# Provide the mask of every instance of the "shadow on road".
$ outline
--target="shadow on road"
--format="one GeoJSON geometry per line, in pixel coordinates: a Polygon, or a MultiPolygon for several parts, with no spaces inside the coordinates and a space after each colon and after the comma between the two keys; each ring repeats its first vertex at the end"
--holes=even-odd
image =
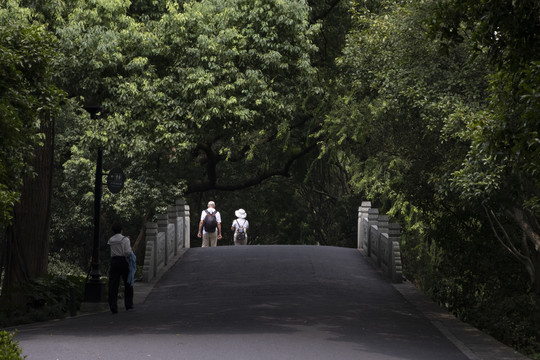
{"type": "Polygon", "coordinates": [[[191,248],[181,260],[164,275],[144,302],[132,312],[102,313],[43,324],[36,324],[22,328],[17,337],[30,359],[139,359],[151,357],[155,359],[325,359],[468,359],[450,342],[413,306],[372,268],[358,250],[332,247],[298,246],[246,246],[246,247],[191,248]]]}

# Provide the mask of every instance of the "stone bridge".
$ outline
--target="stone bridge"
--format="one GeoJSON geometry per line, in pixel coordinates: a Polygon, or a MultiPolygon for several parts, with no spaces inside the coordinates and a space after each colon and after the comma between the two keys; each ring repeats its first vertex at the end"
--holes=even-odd
{"type": "Polygon", "coordinates": [[[360,249],[314,246],[223,246],[208,248],[190,248],[186,236],[189,232],[188,207],[180,202],[154,225],[148,226],[148,241],[147,254],[150,258],[145,264],[146,282],[135,282],[135,309],[114,314],[103,310],[56,321],[19,326],[15,337],[28,360],[140,360],[144,359],[221,360],[347,359],[380,360],[496,360],[525,358],[481,332],[457,320],[421,294],[414,286],[403,280],[400,273],[398,240],[386,218],[378,218],[375,210],[365,203],[359,208],[360,249]]]}
{"type": "MultiPolygon", "coordinates": [[[[143,281],[148,282],[152,281],[190,247],[190,207],[182,200],[177,200],[175,204],[167,207],[167,213],[158,215],[157,222],[150,222],[146,224],[146,244],[145,259],[143,271],[143,281]]],[[[379,214],[379,210],[371,207],[371,202],[364,201],[358,210],[358,247],[367,257],[372,259],[374,264],[394,283],[400,283],[402,279],[402,270],[400,246],[400,229],[399,224],[389,222],[389,215],[379,214]]]]}

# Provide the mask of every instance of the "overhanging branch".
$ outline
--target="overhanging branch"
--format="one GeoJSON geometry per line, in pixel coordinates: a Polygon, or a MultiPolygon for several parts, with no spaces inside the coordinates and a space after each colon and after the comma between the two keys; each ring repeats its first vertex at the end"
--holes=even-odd
{"type": "MultiPolygon", "coordinates": [[[[316,23],[318,21],[325,19],[333,10],[340,2],[342,0],[333,0],[327,5],[329,6],[318,14],[314,16],[313,17],[311,21],[312,23],[316,23]]],[[[313,4],[310,4],[311,8],[313,8],[313,4]]]]}
{"type": "Polygon", "coordinates": [[[229,184],[225,184],[217,182],[208,181],[203,183],[193,184],[188,187],[186,194],[202,192],[211,190],[232,191],[240,190],[261,184],[262,182],[275,176],[290,177],[290,169],[294,162],[315,149],[317,144],[313,144],[306,147],[299,152],[291,156],[281,168],[272,169],[261,173],[245,180],[239,183],[229,184]]]}

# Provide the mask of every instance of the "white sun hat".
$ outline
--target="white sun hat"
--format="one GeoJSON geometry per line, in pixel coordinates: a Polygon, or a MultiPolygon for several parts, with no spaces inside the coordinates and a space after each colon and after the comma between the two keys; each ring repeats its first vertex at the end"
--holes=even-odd
{"type": "Polygon", "coordinates": [[[247,214],[244,209],[239,209],[235,211],[235,215],[239,218],[241,219],[245,219],[247,216],[247,214]]]}

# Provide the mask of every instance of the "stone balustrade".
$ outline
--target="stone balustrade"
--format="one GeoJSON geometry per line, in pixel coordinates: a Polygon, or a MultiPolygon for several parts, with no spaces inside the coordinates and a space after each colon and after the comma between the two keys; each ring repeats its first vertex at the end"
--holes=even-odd
{"type": "Polygon", "coordinates": [[[389,223],[389,219],[388,215],[380,215],[378,209],[371,207],[371,202],[364,201],[358,210],[358,235],[357,233],[358,248],[364,251],[365,255],[371,258],[376,266],[382,270],[394,283],[402,283],[402,267],[400,247],[400,229],[399,224],[389,223]]]}
{"type": "Polygon", "coordinates": [[[167,213],[157,215],[157,222],[150,222],[146,224],[146,242],[145,255],[143,269],[143,282],[150,282],[156,278],[166,267],[173,264],[190,246],[190,220],[189,205],[185,204],[184,200],[177,200],[175,204],[167,207],[167,213]]]}

